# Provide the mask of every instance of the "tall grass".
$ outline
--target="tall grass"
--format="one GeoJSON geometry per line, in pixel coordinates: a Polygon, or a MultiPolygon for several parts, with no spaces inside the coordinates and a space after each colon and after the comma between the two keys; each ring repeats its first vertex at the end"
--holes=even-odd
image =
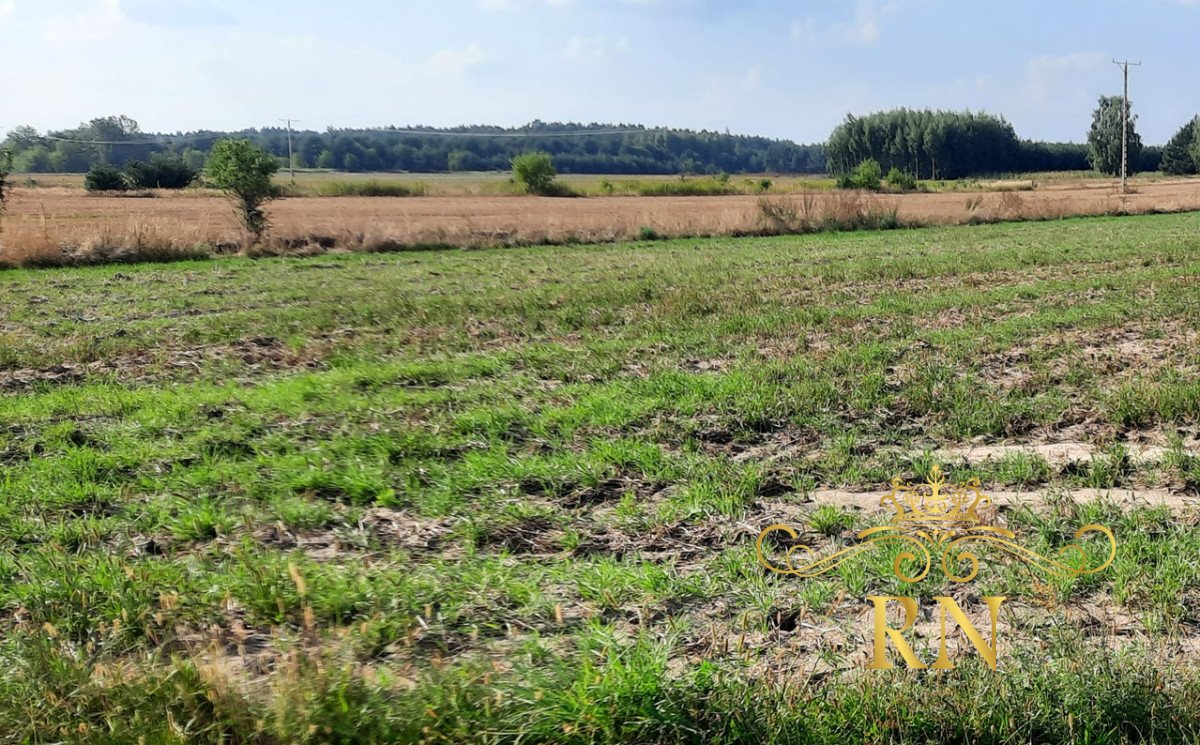
{"type": "Polygon", "coordinates": [[[317,196],[334,197],[395,197],[428,196],[428,186],[421,182],[407,183],[377,180],[359,181],[337,181],[316,183],[313,191],[317,196]]]}
{"type": "MultiPolygon", "coordinates": [[[[866,230],[889,230],[907,225],[899,219],[899,203],[886,201],[864,191],[845,191],[826,195],[819,195],[809,192],[797,197],[759,198],[758,205],[763,232],[774,234],[805,234],[809,233],[866,230]]],[[[906,223],[912,227],[916,223],[906,223]]]]}
{"type": "Polygon", "coordinates": [[[636,193],[640,196],[715,196],[739,194],[743,191],[724,180],[714,179],[682,179],[678,181],[648,182],[636,182],[636,193]]]}

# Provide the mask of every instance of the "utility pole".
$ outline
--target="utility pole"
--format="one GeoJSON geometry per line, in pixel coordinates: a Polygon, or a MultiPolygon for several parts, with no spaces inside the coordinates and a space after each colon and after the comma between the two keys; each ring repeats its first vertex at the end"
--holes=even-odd
{"type": "Polygon", "coordinates": [[[1119,61],[1114,59],[1113,63],[1122,68],[1124,80],[1124,89],[1122,101],[1122,153],[1121,176],[1121,194],[1128,193],[1127,181],[1128,177],[1128,146],[1129,104],[1129,67],[1141,66],[1141,62],[1119,61]]]}
{"type": "Polygon", "coordinates": [[[283,118],[279,120],[287,124],[288,142],[288,160],[291,182],[293,185],[295,182],[295,171],[293,154],[292,123],[299,123],[300,120],[283,118]]]}

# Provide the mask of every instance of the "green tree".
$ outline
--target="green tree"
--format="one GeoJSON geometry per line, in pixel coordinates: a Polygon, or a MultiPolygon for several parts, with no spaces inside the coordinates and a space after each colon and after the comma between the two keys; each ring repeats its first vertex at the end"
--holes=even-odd
{"type": "Polygon", "coordinates": [[[162,153],[154,153],[148,162],[132,161],[127,165],[125,173],[131,185],[137,188],[185,189],[199,177],[199,172],[190,167],[181,155],[169,155],[162,153]]]}
{"type": "MultiPolygon", "coordinates": [[[[1088,134],[1089,155],[1088,160],[1093,169],[1101,173],[1115,176],[1121,174],[1122,154],[1122,130],[1123,100],[1121,96],[1101,96],[1088,134]]],[[[1136,117],[1131,115],[1128,132],[1128,160],[1131,171],[1136,169],[1136,164],[1141,161],[1142,141],[1135,129],[1136,117]]]]}
{"type": "Polygon", "coordinates": [[[203,171],[206,159],[206,154],[202,151],[193,147],[187,147],[182,154],[182,159],[187,166],[198,174],[203,171]]]}
{"type": "Polygon", "coordinates": [[[104,143],[95,146],[102,162],[107,163],[113,162],[113,145],[107,143],[116,143],[138,138],[142,136],[139,124],[131,118],[124,115],[117,115],[93,119],[86,125],[79,130],[80,139],[87,139],[104,143]]]}
{"type": "Polygon", "coordinates": [[[33,173],[45,173],[51,171],[51,151],[43,145],[38,145],[22,152],[16,157],[14,170],[18,172],[33,173]]]}
{"type": "Polygon", "coordinates": [[[1196,124],[1196,117],[1182,126],[1163,148],[1160,170],[1165,173],[1173,175],[1187,175],[1196,173],[1200,164],[1193,156],[1192,149],[1195,142],[1196,124]]]}
{"type": "Polygon", "coordinates": [[[262,208],[268,202],[279,195],[272,178],[280,166],[276,157],[246,140],[222,140],[215,144],[206,166],[207,179],[233,199],[243,223],[255,242],[260,242],[268,226],[268,221],[262,208]]]}
{"type": "Polygon", "coordinates": [[[125,175],[117,167],[103,163],[99,163],[92,166],[86,174],[84,180],[84,187],[88,192],[124,191],[128,189],[129,185],[125,175]]]}
{"type": "Polygon", "coordinates": [[[549,195],[555,192],[555,178],[557,174],[550,155],[544,152],[530,152],[516,156],[511,160],[514,177],[529,193],[540,195],[549,195]]]}

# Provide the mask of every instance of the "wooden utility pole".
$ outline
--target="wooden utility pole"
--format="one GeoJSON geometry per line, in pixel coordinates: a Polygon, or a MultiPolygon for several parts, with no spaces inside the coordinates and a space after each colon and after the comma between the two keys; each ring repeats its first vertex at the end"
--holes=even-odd
{"type": "Polygon", "coordinates": [[[297,123],[301,120],[289,119],[284,118],[279,120],[286,123],[288,136],[288,161],[291,183],[295,184],[295,172],[293,152],[292,127],[293,122],[297,123]]]}
{"type": "Polygon", "coordinates": [[[1130,109],[1129,104],[1129,67],[1141,66],[1141,62],[1119,61],[1114,59],[1113,63],[1122,68],[1124,80],[1124,85],[1122,103],[1122,153],[1121,176],[1121,194],[1128,194],[1128,130],[1130,109]]]}

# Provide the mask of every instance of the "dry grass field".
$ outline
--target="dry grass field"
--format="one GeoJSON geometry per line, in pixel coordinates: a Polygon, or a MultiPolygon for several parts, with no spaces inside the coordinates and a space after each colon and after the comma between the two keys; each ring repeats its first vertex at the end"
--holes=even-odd
{"type": "MultiPolygon", "coordinates": [[[[1120,196],[1112,179],[1046,177],[1022,180],[933,184],[929,193],[871,195],[831,191],[822,179],[793,179],[779,183],[766,193],[713,196],[589,196],[585,198],[545,198],[486,192],[507,189],[503,173],[485,177],[439,177],[433,185],[419,185],[429,196],[399,197],[288,197],[269,206],[275,253],[321,253],[331,249],[381,251],[427,246],[484,247],[550,243],[594,243],[657,237],[744,235],[797,232],[855,224],[862,213],[891,215],[894,225],[943,225],[1081,216],[1200,210],[1200,180],[1136,179],[1132,194],[1120,196]]],[[[14,265],[70,263],[74,260],[195,256],[238,251],[244,236],[229,204],[217,193],[203,189],[118,196],[86,194],[69,175],[38,180],[36,188],[16,187],[5,216],[0,245],[0,262],[14,265]]],[[[299,194],[330,182],[331,177],[304,174],[296,187],[299,194]]],[[[573,187],[587,194],[589,186],[578,176],[573,187]]]]}

